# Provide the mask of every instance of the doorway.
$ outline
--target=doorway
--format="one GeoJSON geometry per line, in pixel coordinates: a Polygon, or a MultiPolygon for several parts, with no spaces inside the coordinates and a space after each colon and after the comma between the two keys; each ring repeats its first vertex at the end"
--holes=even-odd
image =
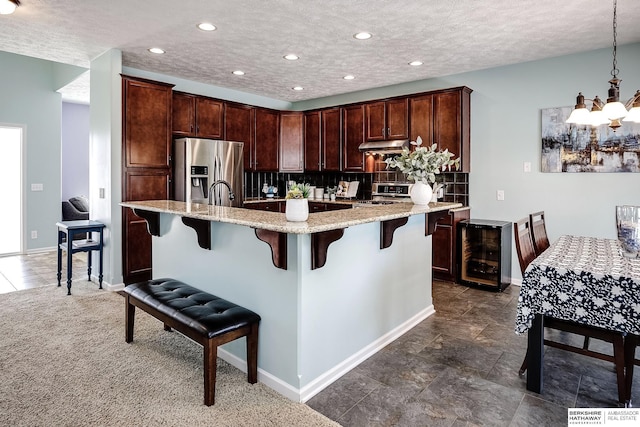
{"type": "Polygon", "coordinates": [[[22,254],[23,206],[22,200],[23,176],[23,142],[24,128],[17,126],[0,125],[0,151],[2,155],[0,159],[0,198],[3,202],[4,209],[0,209],[0,255],[22,254]]]}

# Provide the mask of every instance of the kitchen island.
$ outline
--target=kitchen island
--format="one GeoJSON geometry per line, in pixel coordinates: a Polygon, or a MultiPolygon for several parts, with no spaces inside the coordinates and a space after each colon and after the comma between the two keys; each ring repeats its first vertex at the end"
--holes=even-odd
{"type": "MultiPolygon", "coordinates": [[[[258,363],[260,381],[293,400],[305,401],[434,312],[431,290],[431,234],[437,218],[462,205],[455,203],[435,203],[427,206],[399,203],[310,214],[306,222],[287,222],[283,213],[160,200],[120,203],[147,220],[153,239],[153,278],[172,277],[252,310],[261,316],[258,363]]],[[[246,371],[244,341],[238,340],[221,347],[218,356],[246,371]]]]}

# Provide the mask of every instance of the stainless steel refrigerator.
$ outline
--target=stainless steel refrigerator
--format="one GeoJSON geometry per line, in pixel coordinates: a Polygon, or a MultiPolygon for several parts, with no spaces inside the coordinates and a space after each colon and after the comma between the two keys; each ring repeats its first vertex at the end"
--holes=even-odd
{"type": "Polygon", "coordinates": [[[243,185],[244,172],[243,165],[243,142],[213,140],[194,138],[183,138],[174,140],[173,147],[174,181],[174,198],[178,201],[187,201],[195,203],[209,203],[211,186],[216,183],[212,191],[211,198],[212,205],[227,206],[242,207],[244,190],[243,185]],[[230,189],[235,197],[230,201],[230,189]]]}

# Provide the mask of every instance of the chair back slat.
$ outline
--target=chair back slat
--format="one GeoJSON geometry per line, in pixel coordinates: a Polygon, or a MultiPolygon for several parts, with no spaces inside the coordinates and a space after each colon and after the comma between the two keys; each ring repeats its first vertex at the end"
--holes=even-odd
{"type": "Polygon", "coordinates": [[[550,246],[550,244],[547,235],[545,223],[545,216],[543,211],[530,214],[529,218],[531,229],[533,244],[536,255],[539,255],[550,246]]]}
{"type": "Polygon", "coordinates": [[[527,267],[536,257],[536,253],[533,244],[530,223],[528,218],[524,218],[514,223],[514,232],[516,248],[521,271],[523,275],[527,267]]]}

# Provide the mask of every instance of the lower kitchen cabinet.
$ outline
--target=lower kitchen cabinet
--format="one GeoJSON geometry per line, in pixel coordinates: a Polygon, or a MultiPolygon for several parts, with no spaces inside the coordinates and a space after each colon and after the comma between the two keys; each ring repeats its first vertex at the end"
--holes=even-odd
{"type": "Polygon", "coordinates": [[[451,211],[447,216],[441,219],[437,222],[435,230],[432,236],[432,269],[434,278],[455,282],[457,277],[456,244],[457,246],[457,225],[460,221],[470,219],[470,209],[451,211]]]}

